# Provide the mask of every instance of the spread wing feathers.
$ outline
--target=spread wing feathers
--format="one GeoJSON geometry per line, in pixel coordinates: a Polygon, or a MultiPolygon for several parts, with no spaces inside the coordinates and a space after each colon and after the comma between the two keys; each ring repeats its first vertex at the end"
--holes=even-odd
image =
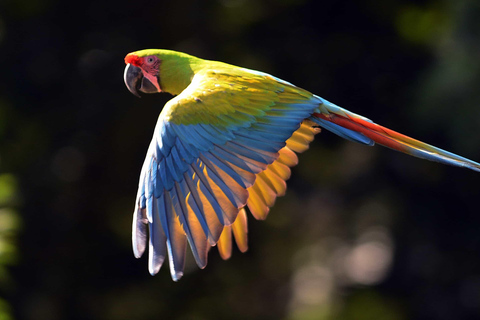
{"type": "MultiPolygon", "coordinates": [[[[256,175],[256,179],[253,185],[247,189],[249,196],[247,202],[248,209],[257,220],[262,220],[266,219],[270,209],[274,204],[277,197],[285,195],[286,187],[286,181],[290,176],[290,168],[298,164],[298,158],[295,152],[300,153],[307,150],[310,142],[314,140],[314,135],[321,131],[315,124],[307,120],[302,123],[299,129],[295,131],[292,135],[286,142],[286,146],[279,151],[279,157],[264,170],[256,175]]],[[[244,209],[242,208],[234,223],[230,226],[225,226],[221,236],[217,244],[220,255],[225,260],[230,258],[232,250],[232,232],[237,246],[242,253],[248,250],[248,237],[247,217],[244,209]]]]}
{"type": "Polygon", "coordinates": [[[264,218],[276,197],[285,191],[285,182],[290,172],[289,166],[296,164],[297,158],[291,150],[304,151],[309,129],[299,125],[315,111],[321,101],[310,93],[287,83],[281,82],[270,76],[239,68],[224,73],[220,66],[217,71],[200,72],[192,79],[192,83],[178,96],[168,102],[160,115],[142,170],[134,214],[133,231],[134,256],[140,257],[145,250],[149,233],[149,270],[151,274],[157,273],[168,253],[171,276],[176,281],[183,275],[186,245],[187,240],[197,264],[201,268],[206,267],[208,248],[218,242],[225,227],[233,229],[237,242],[241,248],[246,250],[246,219],[236,217],[246,204],[257,218],[264,218]],[[285,142],[290,137],[287,148],[285,142]]]}

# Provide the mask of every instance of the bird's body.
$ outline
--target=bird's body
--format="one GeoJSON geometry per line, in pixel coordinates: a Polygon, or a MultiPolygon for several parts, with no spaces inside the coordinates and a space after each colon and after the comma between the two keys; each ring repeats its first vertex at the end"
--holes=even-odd
{"type": "Polygon", "coordinates": [[[152,274],[157,273],[168,253],[172,277],[175,281],[182,277],[187,239],[199,268],[205,267],[209,248],[216,243],[223,258],[230,257],[232,232],[241,251],[247,250],[247,231],[245,207],[258,219],[264,219],[277,196],[284,195],[291,167],[297,164],[296,152],[303,152],[321,127],[347,139],[368,145],[377,143],[418,157],[480,171],[480,164],[405,136],[376,124],[367,119],[337,106],[307,91],[268,74],[219,62],[205,60],[174,51],[150,49],[131,53],[126,56],[125,82],[131,92],[138,95],[138,90],[148,93],[167,92],[177,96],[167,103],[161,113],[142,169],[134,214],[133,231],[134,252],[137,257],[142,255],[149,240],[149,269],[152,274]]]}

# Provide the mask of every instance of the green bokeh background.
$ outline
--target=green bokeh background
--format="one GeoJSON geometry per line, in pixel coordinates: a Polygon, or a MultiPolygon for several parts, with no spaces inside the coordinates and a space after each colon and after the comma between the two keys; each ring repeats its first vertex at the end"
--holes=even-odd
{"type": "Polygon", "coordinates": [[[348,142],[325,131],[318,135],[310,150],[300,156],[300,165],[294,169],[286,196],[279,199],[265,222],[249,220],[250,249],[245,255],[235,251],[231,259],[223,262],[213,248],[206,270],[198,270],[190,255],[184,278],[176,284],[170,278],[166,265],[155,278],[148,275],[146,258],[135,260],[130,249],[131,216],[139,173],[161,107],[170,98],[167,94],[133,97],[123,85],[124,54],[143,48],[167,48],[271,73],[390,128],[473,159],[480,160],[480,2],[473,0],[412,1],[401,0],[331,1],[284,0],[148,1],[105,0],[74,2],[55,0],[2,0],[0,8],[0,319],[341,319],[394,319],[480,319],[480,220],[478,207],[480,174],[420,160],[379,147],[367,147],[348,142]]]}

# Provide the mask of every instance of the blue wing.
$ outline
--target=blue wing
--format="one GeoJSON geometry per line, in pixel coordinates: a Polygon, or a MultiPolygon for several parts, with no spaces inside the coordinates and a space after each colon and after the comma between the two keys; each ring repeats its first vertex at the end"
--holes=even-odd
{"type": "MultiPolygon", "coordinates": [[[[245,69],[237,75],[215,72],[197,74],[188,88],[178,96],[168,102],[160,116],[142,169],[134,214],[133,229],[133,244],[135,256],[140,257],[149,244],[149,270],[151,274],[157,273],[168,254],[172,279],[177,280],[183,275],[187,240],[197,263],[200,268],[206,267],[209,247],[217,243],[225,226],[230,226],[235,220],[239,211],[249,200],[248,188],[253,186],[257,176],[279,157],[279,151],[285,146],[285,142],[318,107],[322,101],[308,92],[264,74],[252,73],[245,69]]],[[[267,178],[261,178],[271,184],[276,182],[267,178]]],[[[253,197],[250,202],[255,203],[253,197]]]]}

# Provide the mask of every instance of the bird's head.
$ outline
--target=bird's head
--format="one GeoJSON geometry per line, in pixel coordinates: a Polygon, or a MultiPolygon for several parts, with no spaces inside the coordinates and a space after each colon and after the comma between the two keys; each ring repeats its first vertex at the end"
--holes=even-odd
{"type": "Polygon", "coordinates": [[[130,92],[139,97],[139,91],[146,93],[154,93],[161,92],[159,73],[161,61],[160,57],[156,54],[148,54],[148,52],[129,53],[125,58],[125,62],[127,65],[124,72],[124,80],[127,87],[130,92]]]}
{"type": "Polygon", "coordinates": [[[128,90],[140,98],[139,92],[148,93],[167,92],[176,95],[186,88],[191,81],[194,74],[192,68],[197,64],[200,59],[186,54],[170,50],[156,49],[148,49],[130,53],[126,55],[125,60],[126,66],[124,74],[124,80],[128,90]]]}

